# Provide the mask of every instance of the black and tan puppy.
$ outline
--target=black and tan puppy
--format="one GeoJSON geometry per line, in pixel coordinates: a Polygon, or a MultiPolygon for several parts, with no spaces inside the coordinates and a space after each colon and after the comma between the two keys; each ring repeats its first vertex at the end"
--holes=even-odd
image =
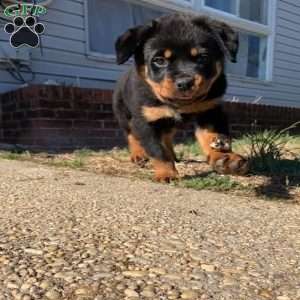
{"type": "Polygon", "coordinates": [[[133,55],[136,63],[119,81],[115,90],[113,104],[115,114],[122,128],[126,133],[133,163],[140,163],[151,157],[153,162],[156,181],[169,181],[179,176],[174,163],[176,159],[173,149],[172,141],[178,124],[193,118],[196,124],[196,136],[212,167],[219,173],[232,174],[245,174],[248,169],[248,162],[239,155],[232,152],[230,142],[227,118],[223,111],[221,101],[227,86],[226,77],[224,73],[225,56],[235,63],[238,49],[238,35],[226,24],[204,17],[187,14],[172,14],[157,19],[146,25],[130,29],[121,36],[116,42],[117,62],[122,65],[133,55]]]}

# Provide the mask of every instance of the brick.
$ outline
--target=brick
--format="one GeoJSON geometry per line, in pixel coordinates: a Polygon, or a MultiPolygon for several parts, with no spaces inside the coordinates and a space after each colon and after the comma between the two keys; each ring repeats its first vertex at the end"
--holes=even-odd
{"type": "Polygon", "coordinates": [[[54,118],[55,116],[55,111],[48,109],[41,109],[37,111],[39,117],[42,118],[54,118]]]}
{"type": "Polygon", "coordinates": [[[65,87],[60,87],[60,89],[58,90],[54,89],[58,95],[57,97],[58,99],[62,99],[66,101],[67,100],[69,101],[74,99],[74,90],[73,88],[65,87]]]}
{"type": "Polygon", "coordinates": [[[23,89],[22,90],[22,98],[25,99],[37,98],[39,94],[40,88],[39,86],[31,86],[27,87],[23,89]]]}
{"type": "Polygon", "coordinates": [[[73,123],[73,127],[76,128],[103,128],[102,123],[102,121],[98,121],[84,120],[74,120],[73,123]]]}
{"type": "Polygon", "coordinates": [[[105,120],[103,123],[104,126],[102,126],[106,129],[115,129],[119,128],[119,125],[117,121],[111,121],[105,120]]]}
{"type": "Polygon", "coordinates": [[[83,119],[87,119],[88,115],[87,112],[83,111],[65,110],[60,110],[55,112],[55,117],[59,119],[79,119],[77,120],[83,119]]]}
{"type": "Polygon", "coordinates": [[[24,100],[18,102],[17,105],[17,109],[20,110],[26,110],[30,109],[31,105],[31,103],[30,99],[26,99],[27,98],[23,99],[24,100]]]}
{"type": "Polygon", "coordinates": [[[15,120],[23,120],[25,118],[26,114],[25,112],[20,112],[21,111],[17,112],[13,112],[12,115],[12,119],[15,120]]]}
{"type": "MultiPolygon", "coordinates": [[[[2,121],[8,121],[12,120],[13,113],[4,113],[6,114],[2,114],[2,121]]],[[[1,128],[1,123],[0,126],[1,128]]]]}
{"type": "Polygon", "coordinates": [[[3,136],[6,138],[15,138],[19,135],[19,131],[17,130],[3,130],[3,136]]]}
{"type": "Polygon", "coordinates": [[[110,120],[114,119],[114,117],[112,113],[105,113],[99,112],[101,113],[95,112],[91,112],[90,114],[89,112],[88,118],[92,120],[110,120]]]}
{"type": "Polygon", "coordinates": [[[25,128],[58,128],[56,129],[63,128],[72,128],[73,123],[69,120],[49,120],[51,119],[45,120],[38,119],[34,119],[32,120],[25,120],[21,121],[21,126],[25,128]]]}
{"type": "Polygon", "coordinates": [[[81,100],[75,99],[73,103],[73,107],[74,109],[89,110],[101,110],[101,105],[99,104],[95,104],[91,103],[88,101],[81,100]]]}
{"type": "Polygon", "coordinates": [[[112,108],[112,104],[102,104],[102,111],[107,112],[112,112],[113,111],[112,108]]]}
{"type": "Polygon", "coordinates": [[[48,99],[42,99],[38,102],[40,102],[40,106],[41,108],[56,109],[71,109],[71,102],[62,100],[57,101],[48,99]]]}
{"type": "Polygon", "coordinates": [[[11,129],[20,128],[21,122],[19,121],[13,120],[9,120],[11,121],[3,121],[1,125],[3,129],[11,129]]]}
{"type": "MultiPolygon", "coordinates": [[[[108,90],[85,89],[74,87],[48,86],[31,86],[20,90],[0,95],[0,140],[7,142],[12,141],[30,145],[34,144],[46,149],[70,149],[85,147],[99,149],[124,144],[124,135],[114,117],[112,111],[112,91],[108,90]]],[[[227,102],[223,104],[230,117],[232,131],[236,136],[246,132],[268,128],[284,129],[300,119],[300,109],[276,107],[265,105],[255,105],[244,103],[233,103],[227,102]]],[[[178,132],[176,139],[182,141],[192,138],[194,134],[193,125],[187,122],[178,132]]],[[[299,126],[293,132],[300,132],[299,126]]]]}
{"type": "Polygon", "coordinates": [[[101,137],[116,137],[116,135],[117,131],[113,130],[94,129],[90,129],[88,132],[89,136],[94,137],[94,136],[101,137]]]}
{"type": "Polygon", "coordinates": [[[17,106],[16,103],[4,103],[2,106],[3,112],[15,112],[17,110],[17,106]]]}

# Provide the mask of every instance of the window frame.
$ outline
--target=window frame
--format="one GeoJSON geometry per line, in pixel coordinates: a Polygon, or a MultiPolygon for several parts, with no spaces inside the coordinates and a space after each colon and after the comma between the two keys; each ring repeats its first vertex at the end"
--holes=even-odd
{"type": "MultiPolygon", "coordinates": [[[[240,30],[262,36],[267,38],[267,49],[266,72],[265,79],[254,78],[245,76],[241,76],[229,73],[230,77],[243,81],[250,82],[256,82],[268,84],[273,81],[274,60],[275,44],[276,28],[277,0],[268,0],[268,7],[267,24],[263,24],[241,18],[235,15],[205,5],[205,0],[190,0],[189,2],[185,0],[123,0],[131,3],[148,5],[173,11],[190,12],[196,12],[200,15],[207,15],[213,18],[218,18],[218,20],[223,21],[232,26],[240,30]]],[[[88,0],[84,2],[85,29],[86,45],[86,53],[88,58],[110,64],[115,64],[115,56],[93,51],[90,49],[89,30],[89,21],[88,0]]]]}

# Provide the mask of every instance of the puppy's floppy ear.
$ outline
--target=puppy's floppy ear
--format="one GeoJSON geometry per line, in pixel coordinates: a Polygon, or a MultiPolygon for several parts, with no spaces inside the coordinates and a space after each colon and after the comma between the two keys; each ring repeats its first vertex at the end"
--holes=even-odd
{"type": "Polygon", "coordinates": [[[231,27],[225,23],[217,21],[213,21],[212,20],[211,25],[220,37],[229,55],[231,62],[236,63],[237,61],[237,55],[239,47],[239,36],[237,32],[231,27]]]}
{"type": "Polygon", "coordinates": [[[239,45],[239,36],[237,32],[233,30],[230,26],[223,22],[218,21],[211,19],[207,17],[198,17],[194,20],[194,24],[206,30],[214,36],[222,49],[229,57],[231,61],[235,63],[238,51],[239,45]]]}
{"type": "Polygon", "coordinates": [[[115,44],[115,46],[117,57],[117,62],[118,64],[122,64],[126,62],[136,51],[136,50],[142,46],[151,35],[153,33],[156,26],[156,21],[153,21],[152,24],[148,24],[135,27],[128,30],[122,35],[118,38],[115,44]]]}

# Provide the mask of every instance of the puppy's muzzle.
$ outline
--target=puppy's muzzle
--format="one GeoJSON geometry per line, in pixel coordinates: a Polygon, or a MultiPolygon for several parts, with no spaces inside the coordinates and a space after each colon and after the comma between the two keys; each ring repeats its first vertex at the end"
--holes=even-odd
{"type": "Polygon", "coordinates": [[[191,90],[193,88],[195,81],[193,77],[183,77],[185,78],[180,78],[175,81],[175,84],[178,91],[183,92],[187,92],[191,90]]]}

